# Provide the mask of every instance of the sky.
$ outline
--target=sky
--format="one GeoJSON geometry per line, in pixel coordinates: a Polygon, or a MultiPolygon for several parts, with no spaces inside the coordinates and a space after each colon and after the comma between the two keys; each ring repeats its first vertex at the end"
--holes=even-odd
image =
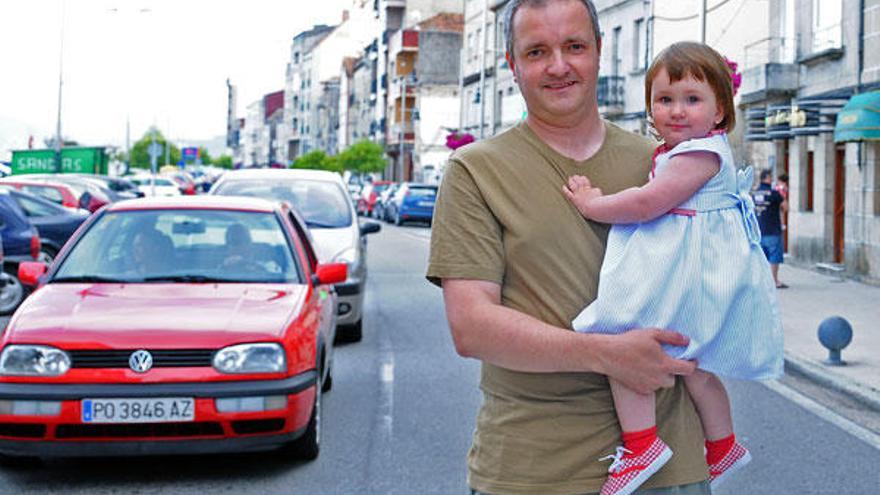
{"type": "Polygon", "coordinates": [[[55,135],[58,106],[59,68],[62,75],[61,118],[62,135],[83,145],[125,145],[127,119],[130,123],[132,144],[154,125],[174,141],[205,140],[226,134],[227,78],[238,88],[238,116],[243,116],[247,104],[270,92],[283,89],[291,38],[316,23],[337,24],[347,0],[1,0],[0,4],[0,122],[0,160],[7,160],[11,149],[27,148],[28,136],[34,135],[34,147],[43,147],[43,139],[55,135]]]}

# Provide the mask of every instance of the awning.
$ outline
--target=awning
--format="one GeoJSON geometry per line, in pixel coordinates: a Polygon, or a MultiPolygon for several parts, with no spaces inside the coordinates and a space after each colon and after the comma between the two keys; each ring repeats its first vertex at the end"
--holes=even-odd
{"type": "Polygon", "coordinates": [[[849,100],[837,117],[834,132],[834,142],[867,141],[880,141],[880,91],[874,91],[855,95],[849,100]]]}

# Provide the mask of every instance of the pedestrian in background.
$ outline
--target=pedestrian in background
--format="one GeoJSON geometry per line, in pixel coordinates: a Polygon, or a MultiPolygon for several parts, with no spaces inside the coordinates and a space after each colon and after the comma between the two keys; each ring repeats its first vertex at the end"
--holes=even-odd
{"type": "MultiPolygon", "coordinates": [[[[726,59],[704,43],[678,42],[660,52],[646,73],[645,95],[649,119],[663,142],[656,151],[649,184],[606,196],[584,176],[573,176],[562,191],[587,219],[613,224],[601,272],[597,297],[571,324],[576,331],[615,334],[642,327],[674,328],[690,338],[689,346],[666,349],[673,358],[698,361],[699,370],[683,379],[701,418],[712,489],[751,460],[750,452],[735,439],[729,396],[717,374],[736,379],[767,380],[781,377],[783,366],[782,329],[773,282],[767,262],[760,247],[760,235],[749,191],[752,185],[751,169],[737,171],[727,136],[735,127],[733,72],[726,59]]],[[[622,432],[622,446],[609,459],[613,460],[602,495],[631,494],[674,455],[657,432],[654,395],[637,392],[610,377],[611,388],[622,432]]]]}
{"type": "Polygon", "coordinates": [[[774,281],[777,289],[785,289],[789,286],[779,281],[778,273],[779,265],[783,263],[782,220],[782,214],[788,210],[788,200],[776,189],[772,188],[773,174],[771,170],[767,169],[760,172],[760,182],[758,186],[752,193],[755,205],[756,213],[761,232],[761,246],[770,264],[774,281]]]}
{"type": "Polygon", "coordinates": [[[459,355],[482,360],[481,387],[483,398],[468,459],[468,484],[475,494],[579,494],[599,492],[607,475],[607,466],[596,460],[616,446],[621,435],[606,375],[644,393],[657,392],[658,431],[677,454],[646,484],[653,495],[709,494],[700,423],[682,380],[675,376],[692,374],[696,363],[670,358],[661,345],[684,346],[689,342],[680,333],[659,329],[636,329],[621,335],[582,334],[571,330],[570,321],[595,296],[609,226],[584,219],[559,191],[571,175],[587,175],[593,184],[611,193],[645,184],[654,147],[651,141],[603,120],[598,112],[597,87],[601,40],[595,5],[589,0],[510,0],[504,13],[508,62],[528,108],[526,121],[500,134],[456,150],[448,162],[436,203],[427,278],[442,287],[451,334],[459,355]]]}

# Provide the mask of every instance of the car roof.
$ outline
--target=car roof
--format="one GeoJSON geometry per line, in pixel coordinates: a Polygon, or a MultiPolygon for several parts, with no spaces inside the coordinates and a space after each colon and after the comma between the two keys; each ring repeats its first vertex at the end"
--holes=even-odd
{"type": "Polygon", "coordinates": [[[215,209],[272,212],[276,210],[278,206],[277,202],[258,198],[230,196],[201,195],[196,196],[150,197],[140,198],[120,201],[109,205],[107,211],[143,210],[158,209],[215,209]]]}
{"type": "Polygon", "coordinates": [[[334,172],[324,170],[304,169],[241,169],[223,173],[222,180],[259,179],[304,179],[328,181],[336,182],[344,186],[344,183],[340,175],[334,172]]]}

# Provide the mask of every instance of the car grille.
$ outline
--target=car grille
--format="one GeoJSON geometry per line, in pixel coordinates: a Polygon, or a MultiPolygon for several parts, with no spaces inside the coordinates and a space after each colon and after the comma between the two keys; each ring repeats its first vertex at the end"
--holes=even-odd
{"type": "Polygon", "coordinates": [[[58,425],[56,432],[56,438],[61,439],[84,438],[110,438],[143,437],[149,438],[174,437],[223,436],[223,429],[219,422],[187,422],[183,423],[124,424],[103,424],[99,425],[65,424],[58,425]]]}
{"type": "MultiPolygon", "coordinates": [[[[68,351],[71,358],[71,368],[129,368],[129,357],[136,349],[130,350],[82,350],[68,351]]],[[[211,349],[192,349],[176,350],[149,350],[152,356],[154,368],[159,367],[212,367],[212,359],[215,351],[211,349]]]]}
{"type": "Polygon", "coordinates": [[[22,423],[0,423],[0,436],[8,437],[27,438],[44,438],[46,431],[46,426],[42,424],[22,423]]]}

